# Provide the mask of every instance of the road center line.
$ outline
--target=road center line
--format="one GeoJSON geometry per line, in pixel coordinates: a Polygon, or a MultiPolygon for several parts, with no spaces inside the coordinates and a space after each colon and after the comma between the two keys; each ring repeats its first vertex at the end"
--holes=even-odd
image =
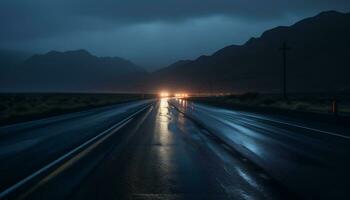
{"type": "MultiPolygon", "coordinates": [[[[333,136],[339,137],[345,139],[350,139],[350,136],[343,135],[341,134],[328,131],[326,131],[314,128],[303,126],[291,123],[285,122],[279,120],[275,120],[267,118],[256,116],[251,115],[242,113],[236,114],[238,113],[235,113],[233,114],[239,117],[239,115],[245,116],[257,119],[268,121],[276,123],[282,124],[299,128],[304,129],[315,132],[317,132],[333,136]]],[[[205,111],[203,112],[209,112],[207,111],[203,110],[205,111]]],[[[200,109],[201,108],[197,109],[200,110],[200,109]]]]}
{"type": "Polygon", "coordinates": [[[66,159],[92,144],[97,142],[106,135],[115,133],[115,132],[123,127],[131,121],[132,121],[133,117],[151,106],[152,105],[148,105],[121,121],[94,137],[85,142],[64,155],[55,160],[23,179],[0,193],[0,199],[5,198],[5,197],[18,189],[28,183],[32,180],[45,172],[46,172],[55,166],[66,160],[66,159]],[[111,131],[115,129],[117,130],[113,131],[111,131]]]}

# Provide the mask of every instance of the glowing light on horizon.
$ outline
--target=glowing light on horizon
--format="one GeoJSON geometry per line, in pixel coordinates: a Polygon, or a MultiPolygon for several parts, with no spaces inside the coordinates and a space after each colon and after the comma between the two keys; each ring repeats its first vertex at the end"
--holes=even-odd
{"type": "Polygon", "coordinates": [[[170,96],[171,95],[167,92],[160,92],[159,95],[160,97],[165,98],[170,96]]]}
{"type": "Polygon", "coordinates": [[[178,98],[185,98],[189,96],[187,93],[176,93],[174,96],[178,98]]]}

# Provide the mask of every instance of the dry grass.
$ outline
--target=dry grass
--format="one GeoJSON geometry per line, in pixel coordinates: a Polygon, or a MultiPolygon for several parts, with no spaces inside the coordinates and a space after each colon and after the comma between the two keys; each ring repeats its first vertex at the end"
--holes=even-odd
{"type": "Polygon", "coordinates": [[[114,104],[129,101],[145,98],[149,98],[153,95],[142,96],[144,95],[130,94],[0,94],[0,123],[3,124],[19,121],[28,120],[41,117],[79,110],[86,108],[90,108],[114,104]]]}
{"type": "MultiPolygon", "coordinates": [[[[303,111],[307,112],[326,113],[331,113],[333,97],[330,95],[291,95],[287,100],[283,99],[280,95],[275,95],[252,93],[246,93],[248,94],[238,95],[221,96],[200,98],[192,98],[192,100],[199,101],[206,103],[223,104],[228,105],[232,105],[252,107],[260,107],[281,109],[303,111]]],[[[339,112],[342,114],[350,115],[350,96],[346,95],[338,96],[339,108],[339,112]]]]}

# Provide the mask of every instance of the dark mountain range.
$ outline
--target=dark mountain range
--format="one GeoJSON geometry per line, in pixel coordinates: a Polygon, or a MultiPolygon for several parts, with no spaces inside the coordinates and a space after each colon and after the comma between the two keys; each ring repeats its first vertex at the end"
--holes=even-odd
{"type": "Polygon", "coordinates": [[[35,55],[21,63],[11,67],[11,70],[7,67],[5,72],[2,72],[0,82],[2,91],[32,91],[77,92],[131,92],[136,91],[139,87],[140,81],[148,74],[145,70],[126,60],[116,57],[97,57],[84,50],[62,52],[52,51],[43,55],[35,55]]]}
{"type": "Polygon", "coordinates": [[[30,53],[26,52],[11,50],[4,49],[0,49],[0,66],[3,67],[8,67],[10,66],[19,64],[30,57],[31,55],[30,53]]]}
{"type": "Polygon", "coordinates": [[[179,61],[150,75],[144,70],[129,61],[116,57],[97,57],[84,50],[62,52],[52,51],[43,55],[35,55],[29,58],[27,54],[11,51],[0,50],[0,92],[8,91],[15,92],[19,91],[82,92],[138,92],[147,85],[149,91],[158,91],[162,89],[173,91],[204,92],[246,92],[250,91],[263,92],[279,92],[282,87],[282,53],[280,49],[285,41],[290,48],[287,58],[287,81],[288,91],[297,93],[312,92],[332,92],[350,91],[350,81],[348,77],[350,72],[350,15],[333,11],[329,11],[301,21],[289,27],[279,27],[266,31],[258,38],[252,38],[243,45],[234,45],[228,46],[216,52],[210,56],[202,56],[194,60],[179,61]]]}
{"type": "Polygon", "coordinates": [[[283,60],[280,48],[285,41],[290,48],[287,58],[287,84],[289,92],[323,92],[348,90],[350,87],[350,14],[346,14],[333,11],[324,12],[314,17],[303,20],[289,27],[279,27],[266,31],[258,38],[252,38],[243,45],[234,45],[226,47],[209,56],[202,56],[195,60],[191,61],[182,61],[156,72],[152,75],[150,87],[157,86],[156,90],[165,88],[174,91],[182,90],[194,92],[245,92],[249,91],[266,92],[279,92],[281,88],[282,78],[282,66],[283,60]]]}

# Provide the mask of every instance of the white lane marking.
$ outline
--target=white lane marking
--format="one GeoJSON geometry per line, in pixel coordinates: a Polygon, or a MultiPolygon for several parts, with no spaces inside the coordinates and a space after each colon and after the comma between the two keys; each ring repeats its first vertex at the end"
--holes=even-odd
{"type": "Polygon", "coordinates": [[[316,132],[318,132],[334,136],[340,137],[346,139],[350,139],[350,136],[346,136],[341,134],[328,131],[326,131],[314,128],[303,126],[291,123],[285,122],[282,121],[269,118],[261,117],[253,115],[246,114],[240,113],[238,115],[241,115],[250,117],[254,118],[268,121],[282,124],[304,129],[316,132]]]}
{"type": "Polygon", "coordinates": [[[61,157],[52,162],[23,179],[0,193],[0,199],[4,198],[22,186],[41,174],[48,170],[52,167],[56,165],[78,152],[82,149],[95,142],[98,142],[98,139],[108,134],[112,134],[114,133],[123,127],[132,120],[134,116],[146,109],[151,105],[148,105],[121,121],[111,127],[94,137],[90,139],[61,157]],[[115,130],[112,132],[110,131],[115,130]]]}
{"type": "MultiPolygon", "coordinates": [[[[263,120],[269,121],[286,125],[293,126],[295,127],[304,129],[312,131],[317,132],[334,136],[339,137],[345,139],[350,139],[350,136],[343,135],[341,134],[328,131],[320,130],[321,129],[312,128],[295,124],[290,123],[281,121],[268,118],[256,116],[254,115],[246,114],[238,112],[235,111],[235,112],[231,114],[233,114],[239,117],[239,115],[247,116],[250,117],[263,120]]],[[[207,110],[207,113],[209,109],[203,108],[205,109],[201,108],[204,110],[207,110]]],[[[224,110],[224,111],[228,112],[225,110],[224,110]]],[[[201,107],[203,106],[198,106],[201,107]]]]}
{"type": "Polygon", "coordinates": [[[287,125],[292,126],[299,128],[300,128],[313,131],[316,132],[318,132],[334,136],[340,137],[344,139],[350,139],[350,136],[346,136],[341,134],[331,132],[318,129],[314,128],[312,128],[308,127],[295,124],[293,124],[285,122],[274,120],[267,120],[270,121],[278,123],[287,125]]]}
{"type": "Polygon", "coordinates": [[[73,165],[79,160],[88,154],[99,145],[102,143],[127,124],[135,118],[131,118],[115,129],[113,129],[107,134],[100,138],[95,142],[88,146],[84,149],[72,157],[68,159],[63,163],[55,168],[41,179],[40,180],[29,187],[29,190],[24,191],[24,193],[19,195],[20,196],[15,198],[17,199],[22,200],[28,199],[26,197],[34,191],[43,185],[51,179],[59,174],[72,165],[73,165]]]}

